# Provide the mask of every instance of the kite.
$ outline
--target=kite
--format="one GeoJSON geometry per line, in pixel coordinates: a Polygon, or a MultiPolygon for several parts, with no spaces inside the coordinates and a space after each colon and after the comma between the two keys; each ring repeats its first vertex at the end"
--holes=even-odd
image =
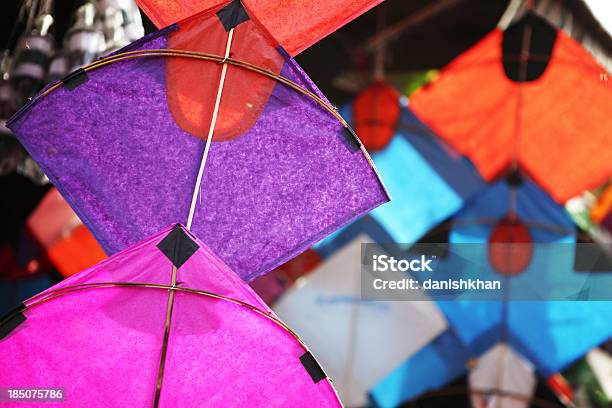
{"type": "Polygon", "coordinates": [[[609,179],[612,174],[612,152],[609,148],[612,138],[612,123],[609,119],[609,108],[612,104],[612,90],[601,78],[607,72],[574,40],[532,12],[528,13],[503,31],[496,29],[442,70],[438,78],[411,96],[411,108],[417,117],[460,153],[468,157],[486,180],[492,181],[509,170],[519,168],[529,176],[558,202],[562,203],[585,190],[596,187],[609,179]]]}
{"type": "Polygon", "coordinates": [[[304,277],[302,282],[286,291],[273,308],[283,321],[287,322],[312,348],[333,379],[342,400],[348,406],[367,406],[367,391],[380,381],[403,361],[432,340],[446,329],[446,323],[434,303],[425,301],[405,302],[385,302],[361,300],[361,244],[372,240],[363,232],[336,252],[312,273],[304,277]]]}
{"type": "Polygon", "coordinates": [[[182,223],[202,239],[231,269],[249,281],[276,268],[341,226],[390,200],[366,151],[350,127],[303,72],[261,25],[255,13],[236,0],[208,9],[135,42],[120,51],[72,73],[61,81],[47,87],[7,123],[107,253],[111,255],[174,223],[182,223]]]}
{"type": "Polygon", "coordinates": [[[528,179],[513,174],[508,179],[499,181],[475,197],[453,217],[448,237],[449,252],[446,258],[440,259],[431,277],[440,281],[453,276],[476,276],[483,279],[502,279],[508,299],[504,301],[473,300],[460,294],[452,301],[438,301],[438,306],[448,321],[449,329],[392,373],[371,391],[389,405],[392,398],[397,403],[411,399],[425,392],[437,389],[465,373],[467,360],[481,357],[501,343],[532,364],[539,376],[548,379],[612,335],[612,328],[608,317],[612,311],[612,302],[607,301],[612,278],[610,273],[586,274],[576,269],[577,246],[576,227],[563,207],[528,179]],[[504,252],[513,255],[503,262],[498,255],[504,252]],[[506,245],[505,249],[493,249],[497,245],[506,245]],[[410,373],[419,372],[418,379],[410,373]]]}
{"type": "MultiPolygon", "coordinates": [[[[383,1],[384,0],[337,0],[333,2],[321,0],[311,0],[306,2],[297,0],[280,1],[272,0],[244,0],[243,4],[258,20],[262,25],[269,28],[270,33],[276,41],[293,57],[297,54],[383,1]]],[[[223,3],[219,0],[136,0],[141,9],[157,27],[161,28],[223,3]]]]}
{"type": "Polygon", "coordinates": [[[16,388],[48,386],[62,387],[63,406],[190,406],[199,405],[265,407],[279,406],[341,407],[334,388],[314,357],[296,335],[256,296],[254,292],[209,249],[182,226],[176,225],[157,234],[64,281],[27,301],[0,319],[0,365],[11,368],[0,370],[0,383],[16,388]]]}
{"type": "Polygon", "coordinates": [[[32,236],[39,247],[60,274],[67,277],[86,269],[103,260],[106,256],[91,234],[78,218],[74,212],[56,189],[52,188],[45,196],[29,218],[26,225],[28,231],[32,236]]]}

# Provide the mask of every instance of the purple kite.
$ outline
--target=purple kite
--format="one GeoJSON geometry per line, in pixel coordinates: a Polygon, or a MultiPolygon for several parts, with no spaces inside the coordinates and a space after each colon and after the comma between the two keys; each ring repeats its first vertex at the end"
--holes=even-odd
{"type": "Polygon", "coordinates": [[[108,253],[115,253],[174,223],[182,223],[247,282],[289,260],[335,230],[390,199],[364,147],[349,126],[290,56],[277,44],[253,14],[236,0],[203,12],[150,35],[90,65],[49,86],[11,119],[9,126],[108,253]]]}
{"type": "MultiPolygon", "coordinates": [[[[291,407],[341,407],[335,390],[316,360],[294,333],[284,325],[253,291],[201,242],[179,224],[123,251],[30,299],[0,320],[0,386],[16,389],[46,387],[61,392],[61,407],[161,406],[166,407],[200,406],[291,407]]],[[[19,406],[37,406],[42,400],[32,398],[29,402],[20,402],[19,406]]],[[[47,401],[59,401],[56,391],[54,400],[47,397],[47,401]]]]}

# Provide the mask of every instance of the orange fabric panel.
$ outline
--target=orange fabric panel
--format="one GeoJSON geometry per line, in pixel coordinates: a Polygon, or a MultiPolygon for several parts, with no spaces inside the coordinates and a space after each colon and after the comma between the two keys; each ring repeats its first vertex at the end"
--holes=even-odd
{"type": "Polygon", "coordinates": [[[59,272],[66,278],[90,267],[106,258],[106,255],[87,228],[83,224],[78,227],[76,227],[68,237],[58,242],[49,249],[47,253],[49,258],[59,272]]]}
{"type": "Polygon", "coordinates": [[[367,149],[374,151],[381,150],[389,143],[396,131],[396,126],[400,116],[399,92],[388,84],[382,81],[377,81],[360,93],[353,102],[353,114],[352,118],[356,133],[367,149]]]}
{"type": "MultiPolygon", "coordinates": [[[[167,97],[169,108],[177,124],[185,131],[195,136],[206,139],[210,126],[222,68],[221,64],[185,58],[167,58],[167,97]]],[[[228,64],[214,136],[215,141],[229,140],[248,131],[255,123],[264,109],[276,83],[273,79],[228,64]]],[[[179,29],[169,35],[169,49],[193,51],[223,56],[229,36],[216,14],[218,7],[193,16],[179,23],[179,29]]],[[[238,25],[234,30],[230,51],[232,58],[250,63],[279,74],[285,58],[277,51],[275,41],[252,19],[238,25]]]]}
{"type": "Polygon", "coordinates": [[[501,57],[502,31],[494,30],[476,45],[445,67],[437,79],[412,95],[410,102],[411,109],[442,138],[472,160],[485,179],[491,180],[507,169],[513,158],[517,158],[520,167],[561,204],[584,190],[598,186],[612,175],[612,122],[608,116],[612,102],[612,90],[607,82],[601,80],[601,74],[605,72],[581,46],[563,32],[559,32],[550,62],[544,74],[535,81],[518,84],[505,77],[501,57]]]}
{"type": "MultiPolygon", "coordinates": [[[[337,0],[333,1],[319,0],[242,0],[251,18],[256,18],[267,28],[275,39],[291,56],[297,54],[384,0],[337,0]]],[[[220,4],[227,4],[227,1],[211,0],[137,0],[138,5],[157,27],[161,28],[220,4]]]]}

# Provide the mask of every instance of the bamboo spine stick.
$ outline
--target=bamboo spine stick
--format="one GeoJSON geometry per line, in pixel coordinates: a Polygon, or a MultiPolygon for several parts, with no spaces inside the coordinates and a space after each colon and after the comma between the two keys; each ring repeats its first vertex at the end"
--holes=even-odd
{"type": "MultiPolygon", "coordinates": [[[[186,228],[190,231],[192,224],[197,200],[201,193],[201,185],[205,167],[211,144],[218,115],[219,108],[228,66],[227,59],[229,59],[234,29],[229,30],[224,58],[222,61],[222,68],[214,107],[208,134],[197,177],[192,197],[186,228]]],[[[166,320],[158,374],[154,404],[154,408],[158,408],[161,396],[166,358],[171,326],[177,282],[177,267],[173,264],[171,283],[166,314],[166,320]]]]}
{"type": "Polygon", "coordinates": [[[196,180],[196,184],[193,192],[191,204],[186,226],[189,231],[192,226],[196,203],[201,193],[201,184],[206,163],[209,152],[216,123],[218,117],[218,113],[228,67],[227,60],[230,55],[231,46],[233,38],[234,29],[232,28],[229,32],[224,58],[222,65],[222,69],[214,107],[208,134],[198,173],[196,180]]]}

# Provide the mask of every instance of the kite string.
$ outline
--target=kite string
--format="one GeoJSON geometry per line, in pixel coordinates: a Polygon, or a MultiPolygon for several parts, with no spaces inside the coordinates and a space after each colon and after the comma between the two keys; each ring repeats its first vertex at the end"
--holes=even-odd
{"type": "Polygon", "coordinates": [[[229,57],[233,38],[234,29],[232,28],[229,32],[224,58],[222,65],[222,70],[216,98],[210,126],[197,177],[195,186],[192,197],[190,209],[186,226],[187,230],[191,229],[197,199],[201,194],[201,184],[205,166],[209,152],[216,123],[227,70],[228,65],[226,61],[229,57]]]}

